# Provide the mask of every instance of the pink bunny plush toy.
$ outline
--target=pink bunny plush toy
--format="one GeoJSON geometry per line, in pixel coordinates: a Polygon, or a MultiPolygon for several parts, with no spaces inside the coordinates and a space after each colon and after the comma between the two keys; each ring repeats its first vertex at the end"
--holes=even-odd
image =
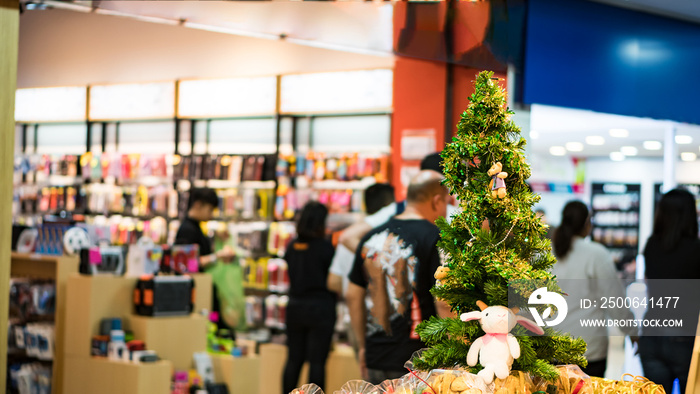
{"type": "Polygon", "coordinates": [[[510,332],[516,324],[520,324],[530,331],[542,336],[544,331],[531,320],[521,316],[517,316],[518,308],[510,309],[504,306],[487,306],[483,301],[476,301],[481,311],[474,311],[462,314],[459,318],[463,321],[479,320],[481,326],[486,335],[477,338],[470,347],[467,357],[468,366],[475,366],[478,362],[485,368],[477,374],[489,385],[494,379],[494,375],[502,380],[508,377],[514,360],[520,357],[520,347],[518,341],[510,332]]]}

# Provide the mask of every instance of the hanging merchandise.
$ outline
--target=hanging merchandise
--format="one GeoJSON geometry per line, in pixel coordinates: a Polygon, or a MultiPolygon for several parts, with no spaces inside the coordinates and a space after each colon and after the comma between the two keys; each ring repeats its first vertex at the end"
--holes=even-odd
{"type": "Polygon", "coordinates": [[[199,245],[194,244],[190,245],[173,245],[163,249],[163,260],[161,264],[161,271],[166,272],[170,272],[178,274],[195,273],[199,272],[199,245]]]}
{"type": "Polygon", "coordinates": [[[270,328],[283,329],[285,328],[286,314],[286,308],[289,301],[288,296],[280,296],[273,294],[266,297],[264,302],[266,314],[265,319],[265,326],[270,328]]]}
{"type": "Polygon", "coordinates": [[[93,275],[99,275],[103,274],[120,276],[124,274],[125,270],[125,259],[126,251],[124,247],[116,246],[96,246],[82,249],[80,253],[80,272],[84,274],[93,275]]]}
{"type": "Polygon", "coordinates": [[[362,191],[375,182],[386,182],[389,178],[389,155],[367,155],[356,153],[344,153],[336,155],[329,155],[318,152],[309,152],[299,156],[281,154],[278,160],[278,165],[275,170],[278,177],[278,185],[274,208],[274,216],[276,220],[292,220],[299,209],[308,201],[314,200],[328,206],[330,213],[360,212],[362,208],[362,191]]]}
{"type": "Polygon", "coordinates": [[[268,287],[270,291],[282,293],[286,293],[289,289],[290,282],[287,263],[284,259],[276,258],[268,260],[268,281],[269,285],[268,287]]]}
{"type": "Polygon", "coordinates": [[[63,236],[63,245],[64,253],[69,256],[75,256],[79,254],[81,249],[90,247],[91,244],[88,233],[85,229],[77,227],[72,227],[65,232],[63,236]]]}
{"type": "Polygon", "coordinates": [[[269,235],[267,249],[268,253],[274,256],[284,256],[285,253],[288,246],[296,235],[296,225],[292,222],[274,222],[270,224],[269,235]]]}
{"type": "Polygon", "coordinates": [[[163,257],[163,247],[159,245],[155,245],[151,238],[141,237],[138,242],[130,247],[127,256],[127,264],[126,277],[140,277],[144,275],[154,275],[158,273],[160,269],[160,264],[163,257]]]}

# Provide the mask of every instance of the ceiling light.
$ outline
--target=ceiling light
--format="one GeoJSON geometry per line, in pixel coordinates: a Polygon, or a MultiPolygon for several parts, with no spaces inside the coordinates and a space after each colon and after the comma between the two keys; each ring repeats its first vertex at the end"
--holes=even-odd
{"type": "Polygon", "coordinates": [[[629,136],[629,131],[626,129],[617,128],[609,129],[609,133],[611,137],[620,138],[625,138],[629,136]]]}
{"type": "Polygon", "coordinates": [[[582,143],[578,142],[568,142],[565,144],[566,150],[567,150],[571,152],[580,152],[584,150],[584,146],[582,143]]]}
{"type": "Polygon", "coordinates": [[[555,156],[563,156],[565,155],[567,151],[565,150],[567,149],[562,146],[552,146],[549,151],[551,152],[549,153],[555,156]]]}
{"type": "Polygon", "coordinates": [[[638,150],[636,147],[632,146],[624,146],[620,148],[620,151],[623,155],[628,156],[634,156],[638,154],[638,150]]]}
{"type": "Polygon", "coordinates": [[[687,135],[676,135],[675,138],[675,142],[678,144],[683,144],[681,145],[687,144],[691,144],[693,140],[691,136],[687,135]]]}
{"type": "Polygon", "coordinates": [[[587,137],[586,138],[586,143],[590,145],[602,145],[605,143],[605,139],[603,137],[599,136],[589,136],[587,137]]]}
{"type": "Polygon", "coordinates": [[[625,155],[623,153],[619,152],[613,152],[611,153],[610,154],[610,159],[613,161],[622,161],[625,159],[625,155]]]}
{"type": "Polygon", "coordinates": [[[539,132],[535,130],[531,130],[529,134],[531,139],[538,139],[540,135],[539,136],[539,132]]]}
{"type": "Polygon", "coordinates": [[[694,161],[697,159],[697,155],[695,153],[691,152],[682,152],[681,155],[681,160],[688,162],[693,161],[694,161]]]}
{"type": "Polygon", "coordinates": [[[652,140],[648,140],[643,142],[643,147],[647,150],[661,150],[663,145],[660,141],[652,140]]]}

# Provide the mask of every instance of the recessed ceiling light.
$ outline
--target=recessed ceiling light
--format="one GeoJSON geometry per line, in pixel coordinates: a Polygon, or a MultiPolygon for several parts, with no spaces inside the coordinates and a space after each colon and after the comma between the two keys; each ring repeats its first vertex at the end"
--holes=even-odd
{"type": "Polygon", "coordinates": [[[580,152],[584,150],[584,146],[582,143],[578,142],[568,142],[565,144],[566,150],[573,152],[580,152]]]}
{"type": "Polygon", "coordinates": [[[624,146],[620,148],[620,151],[623,155],[628,156],[634,156],[638,154],[638,150],[636,147],[632,146],[624,146]]]}
{"type": "Polygon", "coordinates": [[[611,153],[610,154],[610,159],[614,161],[622,161],[625,159],[625,155],[623,153],[619,152],[613,152],[611,153]]]}
{"type": "Polygon", "coordinates": [[[611,137],[620,138],[625,138],[629,136],[629,131],[626,129],[617,128],[609,129],[609,133],[611,137]]]}
{"type": "Polygon", "coordinates": [[[661,142],[660,141],[652,140],[648,140],[643,142],[643,147],[647,150],[661,150],[663,146],[661,142]]]}
{"type": "Polygon", "coordinates": [[[586,143],[588,143],[590,145],[602,145],[605,143],[605,139],[603,137],[599,136],[590,136],[586,137],[586,143]]]}
{"type": "Polygon", "coordinates": [[[687,135],[676,135],[675,138],[675,142],[678,144],[691,144],[693,140],[693,139],[691,136],[687,135]]]}
{"type": "Polygon", "coordinates": [[[539,132],[535,130],[531,130],[529,134],[531,139],[538,139],[540,135],[539,136],[539,132]]]}
{"type": "Polygon", "coordinates": [[[694,161],[697,159],[697,155],[695,153],[691,152],[682,152],[681,155],[681,160],[688,162],[693,161],[694,161]]]}
{"type": "Polygon", "coordinates": [[[549,150],[551,155],[558,156],[562,156],[566,155],[566,148],[562,146],[551,146],[549,150]]]}

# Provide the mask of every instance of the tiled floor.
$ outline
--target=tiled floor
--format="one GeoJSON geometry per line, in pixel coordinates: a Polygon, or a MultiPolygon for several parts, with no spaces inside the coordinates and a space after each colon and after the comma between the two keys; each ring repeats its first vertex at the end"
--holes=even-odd
{"type": "Polygon", "coordinates": [[[608,363],[605,378],[620,380],[623,374],[628,373],[637,376],[643,376],[643,373],[639,357],[634,354],[635,350],[628,338],[623,336],[619,330],[611,329],[609,333],[608,363]]]}
{"type": "Polygon", "coordinates": [[[625,355],[624,346],[625,338],[620,336],[615,336],[610,338],[608,352],[608,363],[605,378],[619,380],[623,373],[623,369],[625,360],[625,355]]]}

